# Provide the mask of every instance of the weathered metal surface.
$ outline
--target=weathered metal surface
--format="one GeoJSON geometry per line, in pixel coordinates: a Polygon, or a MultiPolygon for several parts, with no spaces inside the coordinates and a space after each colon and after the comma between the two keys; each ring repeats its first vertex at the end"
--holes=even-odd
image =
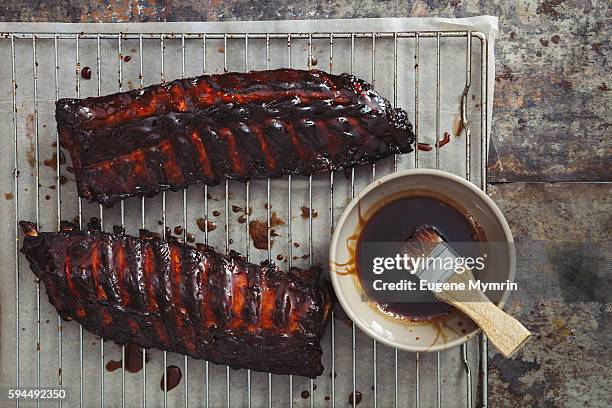
{"type": "Polygon", "coordinates": [[[508,219],[517,244],[517,281],[520,291],[511,296],[506,310],[519,318],[535,335],[514,358],[506,360],[490,349],[489,370],[489,387],[490,407],[612,407],[611,377],[612,343],[612,278],[610,274],[612,262],[612,242],[609,235],[612,230],[612,185],[607,183],[504,183],[490,186],[489,191],[508,219]]]}

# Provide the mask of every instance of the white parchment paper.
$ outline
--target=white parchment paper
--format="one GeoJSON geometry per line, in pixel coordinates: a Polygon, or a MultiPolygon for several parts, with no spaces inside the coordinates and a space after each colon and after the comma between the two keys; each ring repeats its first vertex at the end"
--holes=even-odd
{"type": "MultiPolygon", "coordinates": [[[[57,314],[46,298],[44,286],[38,295],[35,279],[24,257],[15,251],[22,245],[15,227],[16,220],[37,220],[44,230],[55,230],[58,218],[71,219],[81,214],[84,225],[90,216],[100,216],[99,206],[78,199],[69,161],[60,168],[67,181],[58,188],[55,167],[45,165],[55,150],[54,104],[56,97],[95,96],[140,87],[157,83],[208,72],[256,70],[285,67],[308,69],[309,38],[293,38],[289,48],[285,37],[271,40],[267,62],[265,39],[230,38],[186,38],[183,55],[181,33],[324,33],[323,38],[313,38],[311,66],[334,73],[351,72],[371,83],[385,98],[405,109],[418,130],[419,141],[433,145],[446,131],[452,141],[437,151],[418,151],[418,166],[440,168],[466,177],[479,185],[482,166],[482,74],[486,71],[486,118],[490,128],[493,101],[494,43],[497,31],[497,17],[483,16],[463,19],[416,18],[290,21],[112,24],[0,23],[0,33],[39,33],[37,40],[15,38],[13,54],[10,38],[0,35],[0,193],[0,235],[6,244],[0,247],[0,258],[6,267],[2,269],[0,320],[0,384],[5,385],[35,386],[39,375],[42,385],[53,386],[61,380],[70,397],[65,406],[78,406],[81,395],[85,406],[99,406],[103,397],[106,406],[139,406],[146,397],[147,407],[163,407],[163,394],[159,386],[164,361],[162,351],[148,351],[147,375],[126,373],[123,388],[121,371],[105,372],[104,363],[121,358],[121,348],[109,341],[102,345],[95,335],[84,331],[81,342],[78,323],[64,321],[59,332],[57,314]],[[472,135],[469,144],[460,123],[462,95],[466,87],[467,38],[440,38],[440,77],[437,82],[436,36],[419,39],[418,71],[414,37],[400,37],[395,45],[393,36],[356,38],[352,57],[350,38],[328,38],[328,33],[467,31],[480,32],[486,41],[474,38],[471,45],[471,71],[466,120],[472,135]],[[166,33],[162,60],[160,39],[145,35],[140,49],[139,38],[101,39],[99,53],[96,38],[71,39],[57,39],[57,62],[53,38],[42,33],[81,33],[166,33]],[[482,69],[482,42],[488,47],[487,70],[482,69]],[[85,66],[93,71],[90,81],[78,75],[85,66]],[[13,104],[13,60],[17,90],[13,104]]],[[[416,355],[378,345],[358,330],[354,335],[341,310],[336,308],[333,343],[329,326],[322,343],[325,373],[315,380],[316,390],[310,395],[310,380],[269,375],[253,372],[250,377],[252,406],[287,406],[292,398],[293,406],[319,406],[346,405],[353,388],[353,366],[355,370],[355,388],[364,395],[360,406],[373,406],[375,395],[379,407],[393,406],[397,394],[399,406],[414,406],[417,393],[423,406],[436,406],[438,377],[442,383],[442,406],[464,407],[468,380],[460,348],[441,352],[439,378],[436,354],[419,355],[419,387],[417,392],[416,355]],[[302,391],[309,391],[309,398],[302,398],[302,391]]],[[[326,265],[330,233],[352,195],[375,179],[395,170],[415,168],[415,152],[356,169],[354,179],[344,174],[313,176],[311,185],[304,176],[271,180],[269,206],[284,222],[274,227],[276,235],[269,255],[283,268],[292,266],[326,265]],[[310,235],[310,219],[301,216],[303,206],[316,210],[310,235]]],[[[203,186],[193,186],[184,192],[168,192],[164,203],[161,195],[146,200],[132,199],[103,213],[106,228],[124,221],[127,232],[135,234],[141,226],[161,232],[163,216],[168,227],[183,225],[202,243],[206,238],[195,222],[206,215],[217,227],[208,233],[208,242],[222,252],[227,245],[257,263],[268,258],[268,251],[256,249],[240,216],[245,213],[230,206],[251,207],[250,220],[266,221],[267,180],[252,180],[248,192],[244,183],[229,182],[227,203],[224,185],[207,188],[208,200],[203,186]]],[[[212,407],[231,405],[247,406],[249,384],[246,370],[235,371],[189,359],[169,352],[166,363],[182,367],[184,378],[179,386],[167,394],[169,406],[202,406],[207,400],[212,407]]],[[[467,355],[475,400],[479,357],[477,342],[470,342],[467,355]]]]}

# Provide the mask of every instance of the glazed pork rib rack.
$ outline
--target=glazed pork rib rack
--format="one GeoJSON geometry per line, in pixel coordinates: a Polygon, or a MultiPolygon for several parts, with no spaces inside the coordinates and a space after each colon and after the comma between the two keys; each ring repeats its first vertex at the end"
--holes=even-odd
{"type": "Polygon", "coordinates": [[[259,266],[248,262],[234,251],[222,256],[207,245],[189,246],[170,236],[167,241],[146,230],[141,230],[139,238],[125,235],[121,228],[115,227],[114,234],[102,232],[98,221],[92,218],[87,231],[78,231],[74,225],[64,222],[60,232],[38,232],[33,222],[19,222],[26,236],[22,249],[34,273],[45,285],[49,299],[63,318],[76,320],[86,329],[102,337],[121,344],[132,343],[145,348],[155,348],[176,352],[220,364],[279,374],[293,374],[314,378],[323,372],[320,343],[331,303],[327,288],[318,284],[319,270],[291,268],[286,274],[269,261],[259,266]]]}
{"type": "Polygon", "coordinates": [[[61,145],[70,152],[80,196],[107,206],[130,196],[151,196],[161,191],[181,189],[195,183],[214,185],[225,179],[241,180],[288,175],[308,175],[346,169],[373,162],[394,154],[411,152],[415,137],[405,111],[394,108],[365,82],[349,74],[333,75],[317,70],[278,69],[267,71],[202,76],[106,96],[81,99],[60,99],[56,104],[56,118],[61,145]]]}

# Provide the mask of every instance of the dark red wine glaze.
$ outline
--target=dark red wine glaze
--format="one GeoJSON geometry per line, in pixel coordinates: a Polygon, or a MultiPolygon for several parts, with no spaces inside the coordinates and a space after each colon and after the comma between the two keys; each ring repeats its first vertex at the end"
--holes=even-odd
{"type": "MultiPolygon", "coordinates": [[[[392,272],[375,275],[372,271],[372,256],[395,256],[399,250],[399,245],[395,248],[390,248],[394,245],[385,245],[389,252],[385,254],[369,254],[364,248],[364,244],[380,242],[400,243],[409,237],[416,226],[431,225],[449,242],[477,242],[485,240],[483,232],[467,214],[453,204],[432,196],[415,195],[397,199],[384,205],[368,218],[361,230],[357,244],[357,273],[368,296],[384,311],[390,314],[417,320],[429,320],[450,311],[452,307],[435,299],[432,293],[425,291],[405,291],[406,301],[389,303],[385,301],[380,292],[376,291],[367,283],[379,278],[389,282],[404,279],[415,281],[418,287],[418,278],[406,272],[392,272]]],[[[479,256],[478,251],[471,253],[461,253],[462,256],[479,256]]]]}

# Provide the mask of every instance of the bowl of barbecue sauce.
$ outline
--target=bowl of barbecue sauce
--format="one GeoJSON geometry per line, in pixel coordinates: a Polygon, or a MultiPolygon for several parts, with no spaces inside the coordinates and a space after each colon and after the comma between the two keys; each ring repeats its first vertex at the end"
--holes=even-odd
{"type": "MultiPolygon", "coordinates": [[[[438,351],[459,345],[478,334],[480,330],[470,319],[454,308],[436,299],[431,291],[423,290],[416,275],[409,273],[401,252],[402,244],[418,226],[433,226],[465,262],[470,259],[474,262],[469,266],[477,280],[484,284],[513,283],[515,262],[513,239],[507,222],[494,202],[481,190],[471,183],[455,175],[443,171],[427,169],[416,169],[394,173],[375,181],[359,193],[345,209],[334,231],[330,248],[330,274],[338,300],[350,318],[361,330],[389,346],[411,351],[438,351]]],[[[509,294],[509,290],[492,288],[484,293],[500,307],[504,305],[509,294]]]]}

